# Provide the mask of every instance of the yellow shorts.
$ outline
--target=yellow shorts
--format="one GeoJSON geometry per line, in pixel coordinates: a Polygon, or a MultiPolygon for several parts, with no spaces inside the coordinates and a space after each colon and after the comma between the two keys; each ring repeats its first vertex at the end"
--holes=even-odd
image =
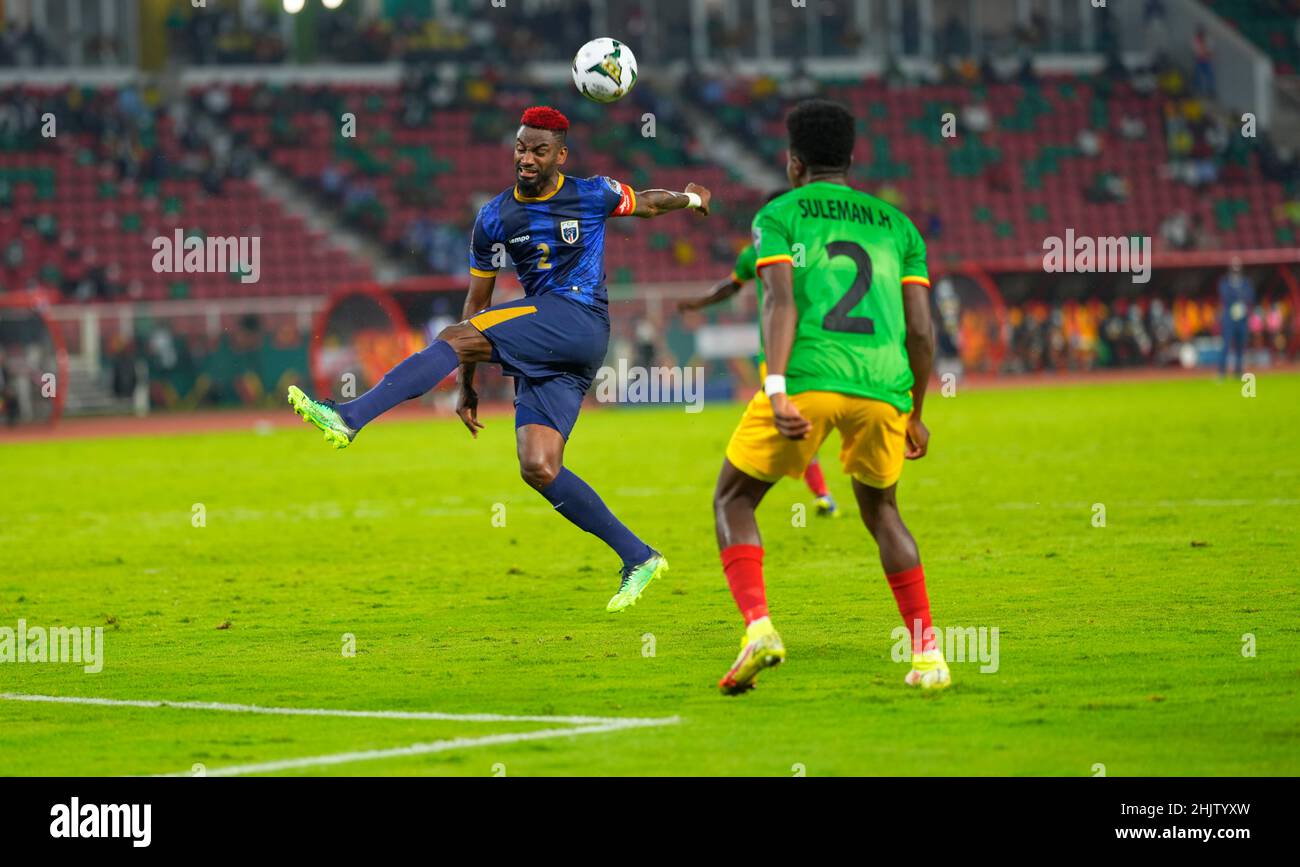
{"type": "Polygon", "coordinates": [[[790,400],[812,424],[812,431],[802,440],[789,440],[777,431],[769,398],[761,390],[750,402],[726,449],[726,458],[738,469],[750,476],[764,481],[775,482],[783,476],[800,477],[834,427],[841,435],[840,459],[845,473],[864,484],[877,488],[886,488],[896,483],[901,474],[906,447],[907,414],[882,401],[832,392],[813,391],[792,395],[790,400]]]}

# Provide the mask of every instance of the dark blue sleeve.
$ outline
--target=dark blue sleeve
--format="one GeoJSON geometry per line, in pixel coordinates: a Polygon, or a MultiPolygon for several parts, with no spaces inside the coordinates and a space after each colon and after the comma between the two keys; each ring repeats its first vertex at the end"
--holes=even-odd
{"type": "Polygon", "coordinates": [[[489,276],[496,273],[505,263],[496,259],[496,253],[504,248],[498,247],[502,239],[495,237],[495,211],[491,201],[480,209],[472,231],[469,267],[476,276],[489,276]]]}
{"type": "Polygon", "coordinates": [[[635,208],[636,200],[635,192],[627,185],[609,177],[602,176],[597,178],[588,179],[592,184],[595,194],[599,200],[600,213],[609,216],[629,216],[635,208]]]}

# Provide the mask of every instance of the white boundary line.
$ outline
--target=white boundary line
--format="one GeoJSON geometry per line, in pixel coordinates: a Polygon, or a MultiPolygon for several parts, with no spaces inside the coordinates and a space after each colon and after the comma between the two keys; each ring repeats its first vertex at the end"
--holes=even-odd
{"type": "MultiPolygon", "coordinates": [[[[415,756],[487,745],[512,743],[609,732],[633,728],[674,724],[678,720],[674,718],[661,721],[612,722],[603,724],[544,730],[521,733],[497,734],[471,738],[456,738],[387,749],[342,753],[220,768],[207,770],[204,775],[219,777],[266,773],[311,767],[326,766],[396,757],[415,756]]],[[[163,775],[175,777],[194,776],[191,772],[163,775]]]]}
{"type": "Polygon", "coordinates": [[[368,711],[336,709],[264,707],[265,706],[186,701],[177,702],[158,700],[123,700],[88,697],[71,697],[0,693],[0,700],[143,708],[160,708],[258,714],[447,721],[478,722],[528,722],[585,725],[612,723],[661,724],[678,721],[678,717],[664,718],[636,718],[583,716],[473,714],[409,711],[368,711]]]}
{"type": "MultiPolygon", "coordinates": [[[[677,716],[661,718],[632,718],[571,716],[479,714],[403,711],[368,711],[310,708],[287,708],[205,702],[174,702],[0,693],[0,700],[113,707],[192,710],[273,715],[476,722],[553,723],[571,726],[528,732],[506,733],[467,738],[455,738],[380,750],[357,751],[226,767],[206,770],[206,776],[236,776],[398,757],[414,756],[487,745],[511,743],[610,732],[626,729],[675,725],[681,721],[677,716]]],[[[194,776],[187,771],[164,776],[194,776]]]]}

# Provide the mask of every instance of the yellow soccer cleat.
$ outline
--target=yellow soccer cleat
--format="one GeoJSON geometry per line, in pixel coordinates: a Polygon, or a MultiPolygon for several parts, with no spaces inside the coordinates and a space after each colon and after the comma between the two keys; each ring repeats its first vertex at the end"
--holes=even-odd
{"type": "Polygon", "coordinates": [[[915,686],[919,686],[923,689],[943,689],[951,685],[950,671],[941,651],[937,649],[931,649],[913,657],[912,668],[905,677],[905,684],[915,686]]]}
{"type": "Polygon", "coordinates": [[[815,514],[820,517],[835,518],[841,517],[842,513],[839,509],[832,495],[828,494],[815,498],[815,514]]]}
{"type": "Polygon", "coordinates": [[[780,664],[786,659],[786,651],[781,639],[768,618],[764,617],[751,623],[741,641],[741,650],[735,662],[719,683],[719,688],[724,695],[739,695],[753,688],[758,674],[763,670],[780,664]]]}

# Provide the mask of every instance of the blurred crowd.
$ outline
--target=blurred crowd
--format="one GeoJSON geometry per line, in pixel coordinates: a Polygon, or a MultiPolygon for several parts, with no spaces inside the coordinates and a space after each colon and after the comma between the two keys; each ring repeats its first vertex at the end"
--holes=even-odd
{"type": "Polygon", "coordinates": [[[31,22],[20,24],[14,24],[0,30],[0,68],[17,67],[29,68],[58,65],[66,62],[62,55],[56,51],[45,35],[38,31],[31,22]]]}
{"type": "Polygon", "coordinates": [[[206,406],[279,404],[287,385],[304,382],[309,374],[307,337],[291,320],[270,323],[255,315],[246,315],[230,323],[215,338],[204,330],[178,330],[175,324],[164,321],[136,321],[136,337],[113,336],[103,347],[102,367],[107,370],[112,396],[121,400],[132,399],[138,386],[147,387],[150,407],[174,409],[193,409],[206,406]]]}
{"type": "MultiPolygon", "coordinates": [[[[544,17],[547,33],[554,33],[557,20],[568,38],[546,40],[544,45],[578,45],[590,31],[591,3],[578,0],[558,20],[549,4],[525,4],[506,15],[472,15],[470,4],[457,0],[450,15],[432,16],[405,12],[399,7],[387,16],[372,17],[361,14],[356,3],[314,17],[314,32],[310,41],[319,59],[340,63],[440,60],[483,61],[503,51],[531,54],[541,47],[535,35],[544,17]]],[[[283,62],[290,56],[284,28],[300,26],[297,21],[259,11],[250,15],[212,4],[206,8],[189,10],[174,9],[167,23],[173,55],[194,64],[209,65],[283,62]]]]}
{"type": "MultiPolygon", "coordinates": [[[[1011,308],[1008,316],[1009,354],[1005,368],[1012,372],[1043,370],[1085,370],[1104,367],[1159,366],[1181,363],[1182,346],[1196,338],[1219,336],[1223,326],[1217,300],[1180,298],[1170,303],[1158,298],[1129,301],[1121,299],[1108,305],[1098,300],[1052,306],[1036,302],[1011,308]]],[[[1283,352],[1291,339],[1292,318],[1286,301],[1257,304],[1249,315],[1249,347],[1283,352]]]]}
{"type": "MultiPolygon", "coordinates": [[[[595,12],[591,0],[547,0],[511,6],[509,15],[479,15],[471,0],[453,0],[448,12],[431,16],[419,11],[419,4],[394,5],[384,17],[363,16],[354,3],[315,17],[313,44],[323,59],[344,63],[447,61],[487,62],[505,56],[549,60],[569,60],[575,47],[592,37],[595,12]]],[[[264,14],[241,16],[230,10],[210,8],[185,14],[177,10],[169,24],[175,51],[193,63],[210,64],[283,61],[287,57],[280,22],[264,14]]],[[[692,46],[690,3],[686,0],[660,0],[653,5],[637,0],[607,0],[605,18],[628,44],[653,46],[655,56],[665,61],[687,58],[692,46]]],[[[755,51],[755,24],[746,14],[729,19],[722,3],[706,3],[706,21],[711,49],[719,58],[733,58],[755,51]]],[[[840,4],[818,4],[816,22],[824,57],[855,52],[862,41],[840,4]]],[[[793,19],[803,11],[775,3],[772,9],[774,48],[779,56],[797,56],[807,50],[793,19]]],[[[908,46],[919,46],[919,21],[913,12],[906,17],[908,46]]]]}
{"type": "MultiPolygon", "coordinates": [[[[1171,300],[1148,297],[1105,301],[1095,298],[1082,301],[1053,302],[1031,301],[1009,306],[1001,326],[991,306],[960,307],[943,316],[943,301],[939,302],[940,354],[960,359],[964,369],[984,372],[1021,373],[1043,371],[1083,371],[1107,368],[1185,364],[1187,347],[1202,338],[1222,337],[1225,329],[1225,313],[1216,297],[1179,297],[1171,300]],[[1005,341],[1006,355],[1000,357],[999,336],[1005,341]]],[[[1286,299],[1258,300],[1246,314],[1246,348],[1283,356],[1296,337],[1296,314],[1286,299]]]]}
{"type": "Polygon", "coordinates": [[[187,10],[180,5],[173,5],[166,22],[171,56],[201,65],[224,64],[279,63],[287,58],[287,49],[281,30],[281,16],[268,14],[263,9],[255,9],[249,14],[240,15],[224,4],[213,4],[187,10]]]}

